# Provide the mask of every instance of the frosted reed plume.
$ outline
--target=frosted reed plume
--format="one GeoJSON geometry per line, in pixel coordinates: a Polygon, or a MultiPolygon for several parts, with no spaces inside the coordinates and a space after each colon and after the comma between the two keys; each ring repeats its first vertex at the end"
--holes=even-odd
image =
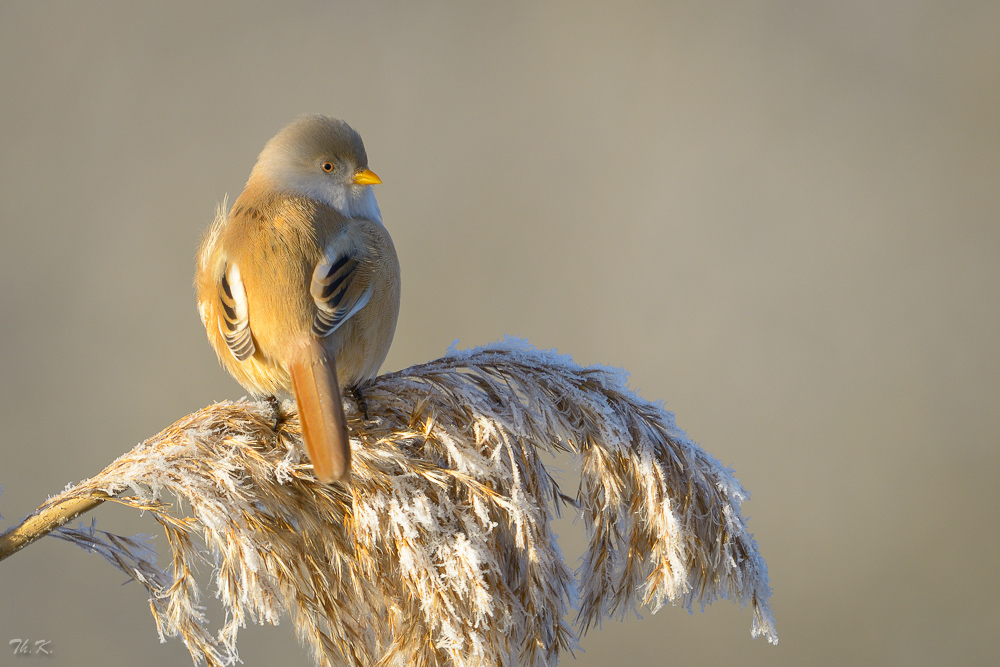
{"type": "Polygon", "coordinates": [[[667,601],[689,608],[725,597],[753,608],[752,633],[776,642],[766,565],[738,509],[748,495],[730,471],[677,430],[670,413],[628,391],[624,373],[599,367],[581,368],[565,358],[509,340],[378,377],[364,389],[369,419],[354,405],[347,405],[354,449],[351,484],[318,485],[299,449],[300,433],[294,406],[243,401],[216,404],[184,418],[125,455],[96,476],[49,500],[47,507],[107,493],[117,502],[148,510],[165,530],[173,562],[161,571],[142,542],[94,530],[60,528],[53,534],[97,551],[147,588],[160,637],[181,636],[197,664],[234,664],[238,629],[248,621],[276,623],[286,612],[320,665],[404,666],[552,665],[578,638],[565,616],[571,599],[578,594],[577,628],[583,633],[606,615],[624,614],[640,603],[655,610],[667,601]],[[564,562],[549,523],[559,502],[577,502],[590,540],[577,580],[564,562]],[[581,484],[575,499],[565,497],[540,460],[540,453],[569,448],[582,462],[581,484]],[[228,618],[215,634],[210,631],[192,569],[207,560],[228,618]]]}

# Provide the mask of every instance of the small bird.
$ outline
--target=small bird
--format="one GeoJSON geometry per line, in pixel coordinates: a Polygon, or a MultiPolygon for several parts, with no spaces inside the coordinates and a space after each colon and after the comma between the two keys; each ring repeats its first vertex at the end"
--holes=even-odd
{"type": "Polygon", "coordinates": [[[325,484],[348,478],[350,471],[350,445],[340,388],[353,388],[376,375],[393,340],[400,300],[400,271],[396,253],[371,187],[382,182],[370,169],[361,136],[343,121],[320,115],[305,115],[288,125],[264,145],[243,191],[227,214],[221,209],[199,248],[195,281],[199,309],[209,339],[223,366],[254,396],[296,399],[306,448],[317,478],[325,484]]]}

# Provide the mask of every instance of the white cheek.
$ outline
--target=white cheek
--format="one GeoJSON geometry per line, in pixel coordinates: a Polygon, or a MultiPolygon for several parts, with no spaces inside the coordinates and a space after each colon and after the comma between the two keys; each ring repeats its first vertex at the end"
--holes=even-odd
{"type": "Polygon", "coordinates": [[[344,185],[325,177],[319,177],[286,175],[283,180],[293,191],[331,206],[342,215],[349,218],[366,218],[381,224],[383,219],[371,186],[344,185]]]}
{"type": "Polygon", "coordinates": [[[347,217],[358,218],[366,218],[382,224],[382,217],[378,204],[371,186],[366,185],[362,187],[352,187],[349,197],[349,207],[350,213],[347,217]]]}
{"type": "Polygon", "coordinates": [[[347,193],[345,188],[336,184],[325,178],[319,179],[305,178],[292,183],[293,189],[305,196],[314,199],[330,206],[346,217],[351,217],[347,193]]]}

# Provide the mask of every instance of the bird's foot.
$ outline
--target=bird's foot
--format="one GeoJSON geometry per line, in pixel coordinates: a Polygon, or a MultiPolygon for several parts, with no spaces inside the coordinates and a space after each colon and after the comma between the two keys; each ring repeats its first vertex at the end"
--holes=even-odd
{"type": "Polygon", "coordinates": [[[284,415],[281,409],[281,403],[274,395],[270,395],[265,398],[271,409],[274,417],[274,423],[272,427],[276,434],[284,419],[284,415]]]}
{"type": "Polygon", "coordinates": [[[351,389],[362,411],[365,421],[370,421],[367,403],[359,387],[356,386],[351,389]]]}

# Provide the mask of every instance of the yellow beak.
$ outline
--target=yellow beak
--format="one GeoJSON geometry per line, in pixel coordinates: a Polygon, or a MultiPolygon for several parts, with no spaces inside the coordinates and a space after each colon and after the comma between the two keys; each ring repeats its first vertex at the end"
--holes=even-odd
{"type": "Polygon", "coordinates": [[[381,184],[382,182],[380,178],[373,172],[369,168],[356,172],[353,181],[355,184],[362,185],[368,185],[381,184]]]}

